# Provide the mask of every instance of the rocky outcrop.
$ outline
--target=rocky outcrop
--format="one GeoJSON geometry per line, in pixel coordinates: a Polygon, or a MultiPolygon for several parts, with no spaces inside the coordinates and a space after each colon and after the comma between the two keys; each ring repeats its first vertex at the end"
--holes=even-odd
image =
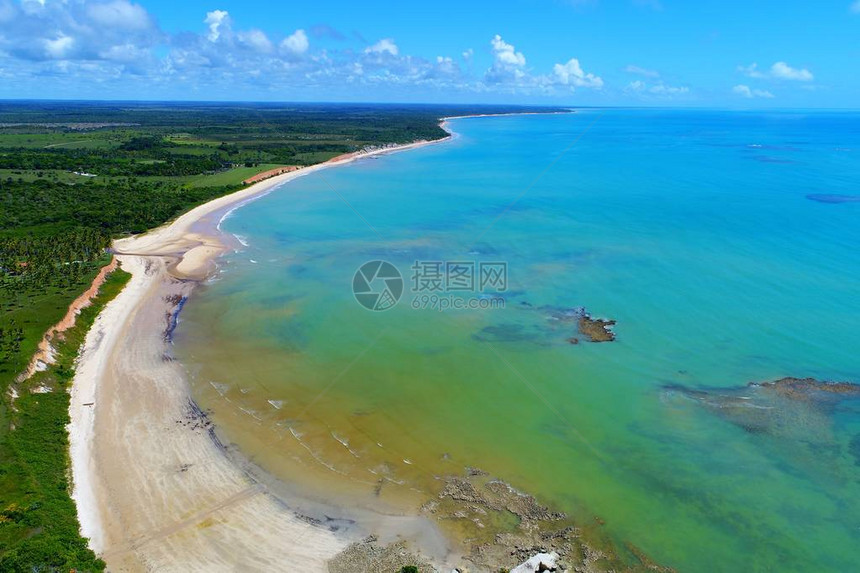
{"type": "Polygon", "coordinates": [[[438,571],[430,563],[408,549],[403,541],[384,546],[380,545],[376,536],[372,535],[360,541],[352,544],[328,562],[328,569],[330,573],[368,573],[389,572],[396,573],[409,566],[414,566],[421,572],[431,573],[438,571]]]}
{"type": "Polygon", "coordinates": [[[785,397],[798,400],[831,400],[840,396],[860,396],[860,384],[844,382],[830,382],[820,381],[813,378],[800,378],[786,377],[775,381],[758,384],[750,384],[751,387],[758,386],[764,390],[774,392],[785,397]]]}
{"type": "Polygon", "coordinates": [[[579,332],[591,342],[611,342],[615,340],[615,334],[611,329],[616,324],[616,320],[610,320],[596,319],[586,314],[579,318],[578,323],[579,332]]]}
{"type": "Polygon", "coordinates": [[[650,569],[638,555],[633,555],[635,562],[620,558],[610,542],[604,538],[597,521],[584,528],[578,527],[570,517],[541,504],[532,496],[517,490],[510,485],[479,470],[470,467],[465,475],[440,477],[444,485],[436,497],[423,505],[422,512],[437,521],[445,529],[450,528],[462,542],[462,557],[471,563],[477,571],[573,571],[580,572],[603,571],[642,571],[650,569]]]}

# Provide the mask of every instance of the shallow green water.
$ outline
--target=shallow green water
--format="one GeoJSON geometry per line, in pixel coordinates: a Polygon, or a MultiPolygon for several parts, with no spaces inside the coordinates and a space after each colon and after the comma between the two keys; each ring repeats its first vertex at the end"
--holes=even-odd
{"type": "Polygon", "coordinates": [[[190,370],[196,395],[232,440],[267,469],[321,491],[343,491],[362,503],[379,499],[394,503],[434,488],[434,475],[479,466],[585,521],[599,515],[613,539],[634,543],[659,562],[687,571],[717,570],[844,571],[860,569],[860,402],[849,398],[830,408],[814,403],[799,406],[787,421],[766,404],[769,425],[756,431],[703,406],[678,388],[721,389],[793,375],[860,382],[860,255],[860,203],[820,203],[806,194],[860,194],[860,114],[752,113],[606,110],[564,115],[455,120],[453,127],[461,136],[450,142],[310,174],[233,213],[222,225],[249,245],[226,258],[218,279],[195,292],[176,331],[176,352],[190,370]],[[444,311],[412,309],[411,267],[415,261],[505,261],[509,272],[504,309],[444,311]],[[406,292],[395,307],[382,313],[365,310],[352,297],[353,276],[360,264],[377,259],[391,261],[404,275],[406,292]],[[589,344],[563,312],[579,307],[617,321],[615,343],[589,344]],[[591,121],[594,126],[571,146],[591,121]]]}

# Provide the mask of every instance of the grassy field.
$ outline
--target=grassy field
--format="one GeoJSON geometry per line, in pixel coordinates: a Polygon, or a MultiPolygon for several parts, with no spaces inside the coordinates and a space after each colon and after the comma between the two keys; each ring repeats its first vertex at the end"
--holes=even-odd
{"type": "Polygon", "coordinates": [[[215,174],[207,175],[202,175],[191,179],[189,182],[191,186],[196,187],[227,186],[241,186],[243,181],[259,173],[284,166],[277,164],[261,164],[254,167],[239,167],[215,174]]]}
{"type": "Polygon", "coordinates": [[[116,131],[92,132],[78,132],[52,131],[44,133],[14,133],[22,128],[6,128],[0,135],[0,149],[18,148],[33,149],[50,149],[54,148],[75,149],[109,149],[119,147],[122,141],[128,138],[128,132],[116,131]]]}
{"type": "MultiPolygon", "coordinates": [[[[284,166],[283,164],[265,163],[250,167],[243,166],[230,168],[213,173],[178,177],[164,176],[149,176],[137,177],[140,181],[181,183],[197,188],[208,187],[241,186],[243,181],[259,173],[284,166]]],[[[90,182],[106,184],[114,183],[123,177],[107,177],[103,176],[89,177],[62,170],[24,170],[0,169],[0,180],[10,179],[31,182],[42,180],[54,181],[72,185],[77,184],[84,184],[90,182]]],[[[156,163],[159,160],[143,160],[156,163]]]]}

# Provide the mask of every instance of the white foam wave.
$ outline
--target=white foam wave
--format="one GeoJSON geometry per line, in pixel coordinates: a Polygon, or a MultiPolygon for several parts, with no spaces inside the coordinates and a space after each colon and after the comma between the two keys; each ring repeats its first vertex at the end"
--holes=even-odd
{"type": "Polygon", "coordinates": [[[290,426],[290,431],[293,436],[298,442],[309,454],[315,461],[324,467],[335,473],[346,476],[347,474],[339,470],[331,464],[322,459],[314,452],[310,446],[300,439],[301,435],[290,426]]]}
{"type": "Polygon", "coordinates": [[[339,436],[332,431],[330,432],[331,436],[348,450],[355,458],[359,458],[359,455],[352,449],[350,447],[348,440],[339,436]]]}

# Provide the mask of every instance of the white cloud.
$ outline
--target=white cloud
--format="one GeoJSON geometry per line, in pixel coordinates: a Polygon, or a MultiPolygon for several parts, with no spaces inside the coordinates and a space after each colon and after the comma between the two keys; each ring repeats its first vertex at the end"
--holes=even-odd
{"type": "Polygon", "coordinates": [[[639,94],[644,97],[654,96],[658,96],[662,98],[670,98],[676,96],[682,96],[690,93],[690,89],[685,86],[675,86],[667,85],[662,82],[652,85],[650,85],[641,80],[636,80],[629,83],[625,89],[626,92],[639,94]]]}
{"type": "MultiPolygon", "coordinates": [[[[127,95],[137,85],[156,97],[210,93],[228,87],[242,93],[275,93],[286,96],[327,94],[340,98],[401,95],[442,99],[442,93],[468,101],[493,101],[499,94],[512,100],[526,96],[569,97],[572,89],[604,87],[604,81],[595,70],[584,70],[580,60],[573,58],[539,70],[531,69],[525,54],[499,35],[486,38],[491,64],[475,72],[473,50],[427,58],[404,53],[390,37],[357,51],[345,47],[322,49],[309,41],[309,28],[278,34],[269,27],[240,29],[226,10],[199,11],[197,30],[171,33],[161,30],[154,17],[138,4],[144,0],[48,0],[44,6],[36,0],[0,0],[0,64],[4,75],[0,90],[10,95],[22,90],[15,85],[46,86],[46,97],[59,93],[54,86],[77,86],[79,93],[99,94],[88,86],[113,85],[114,93],[127,95]],[[46,83],[44,76],[64,79],[46,83]],[[125,84],[124,76],[135,77],[125,84]]],[[[658,92],[668,95],[687,89],[642,84],[643,97],[657,97],[658,92]]],[[[640,72],[641,80],[658,83],[640,72]]]]}
{"type": "Polygon", "coordinates": [[[651,87],[648,91],[653,94],[658,95],[666,95],[670,96],[677,95],[681,95],[689,93],[689,88],[685,86],[668,86],[661,83],[657,85],[651,87]]]}
{"type": "Polygon", "coordinates": [[[62,59],[66,57],[72,49],[74,45],[74,38],[61,34],[54,39],[44,39],[44,46],[46,54],[51,58],[58,59],[62,59]]]}
{"type": "Polygon", "coordinates": [[[754,78],[762,78],[766,77],[766,74],[758,70],[758,63],[753,63],[747,66],[738,66],[738,71],[749,77],[754,78]]]}
{"type": "Polygon", "coordinates": [[[110,2],[100,3],[94,3],[87,5],[87,12],[91,19],[97,24],[125,29],[145,29],[150,27],[151,23],[149,15],[145,9],[138,4],[134,4],[125,0],[114,0],[110,2]]]}
{"type": "Polygon", "coordinates": [[[627,65],[624,69],[625,72],[633,74],[639,75],[650,78],[657,78],[661,75],[657,71],[644,68],[630,64],[632,65],[627,65]]]}
{"type": "Polygon", "coordinates": [[[388,54],[396,57],[399,53],[399,49],[392,38],[384,38],[364,50],[364,54],[388,54]]]}
{"type": "Polygon", "coordinates": [[[309,48],[309,41],[307,35],[303,29],[298,29],[292,34],[284,39],[281,44],[281,47],[288,52],[294,55],[300,55],[306,53],[309,48]]]}
{"type": "Polygon", "coordinates": [[[437,67],[440,72],[445,73],[455,73],[459,70],[457,66],[451,57],[438,56],[436,60],[437,67]]]}
{"type": "Polygon", "coordinates": [[[799,69],[793,68],[784,62],[780,61],[775,63],[771,68],[771,75],[776,78],[780,79],[802,81],[812,81],[814,78],[812,73],[806,69],[799,69]]]}
{"type": "Polygon", "coordinates": [[[31,15],[37,13],[45,8],[45,0],[21,0],[21,6],[24,12],[31,15]]]}
{"type": "Polygon", "coordinates": [[[208,39],[212,42],[216,42],[221,37],[225,30],[229,30],[230,22],[229,14],[227,11],[219,10],[215,10],[207,13],[204,22],[209,28],[208,39]]]}
{"type": "Polygon", "coordinates": [[[516,52],[515,47],[504,41],[498,33],[491,41],[491,44],[495,60],[499,63],[505,66],[524,67],[526,63],[525,56],[520,52],[516,52]]]}
{"type": "Polygon", "coordinates": [[[562,84],[577,87],[602,88],[603,84],[603,80],[599,77],[591,73],[585,73],[582,69],[579,62],[576,58],[572,58],[565,64],[555,64],[553,68],[553,72],[557,81],[562,84]]]}
{"type": "Polygon", "coordinates": [[[813,74],[807,69],[801,69],[793,68],[783,61],[780,61],[773,64],[769,70],[763,72],[758,68],[758,64],[754,63],[747,66],[738,66],[738,71],[751,78],[760,79],[766,79],[764,78],[774,79],[800,81],[812,81],[814,78],[813,74]]]}
{"type": "Polygon", "coordinates": [[[753,96],[752,92],[749,86],[740,84],[742,85],[737,85],[732,88],[732,91],[736,94],[743,96],[743,97],[752,98],[753,96]]]}
{"type": "Polygon", "coordinates": [[[732,88],[733,93],[749,99],[756,98],[761,98],[770,99],[775,97],[772,93],[766,90],[753,89],[748,86],[740,83],[732,88]]]}
{"type": "Polygon", "coordinates": [[[124,44],[111,46],[103,51],[99,52],[99,56],[104,59],[109,61],[131,63],[143,59],[148,55],[148,51],[132,44],[124,44]]]}
{"type": "Polygon", "coordinates": [[[69,59],[94,62],[103,59],[112,59],[121,52],[123,46],[135,46],[141,54],[147,53],[154,44],[165,39],[155,25],[154,21],[142,7],[127,0],[106,0],[87,2],[80,0],[57,0],[41,3],[35,0],[27,0],[20,3],[9,0],[0,0],[0,52],[3,56],[33,62],[69,59]]]}
{"type": "Polygon", "coordinates": [[[485,74],[485,80],[490,83],[516,83],[526,78],[526,74],[524,69],[526,64],[526,58],[522,52],[517,52],[514,46],[504,41],[501,36],[497,34],[491,39],[490,43],[493,56],[493,62],[491,66],[485,74]]]}
{"type": "Polygon", "coordinates": [[[247,31],[238,33],[239,42],[249,47],[254,50],[264,53],[268,53],[272,51],[272,43],[264,32],[258,29],[252,29],[247,31]]]}

